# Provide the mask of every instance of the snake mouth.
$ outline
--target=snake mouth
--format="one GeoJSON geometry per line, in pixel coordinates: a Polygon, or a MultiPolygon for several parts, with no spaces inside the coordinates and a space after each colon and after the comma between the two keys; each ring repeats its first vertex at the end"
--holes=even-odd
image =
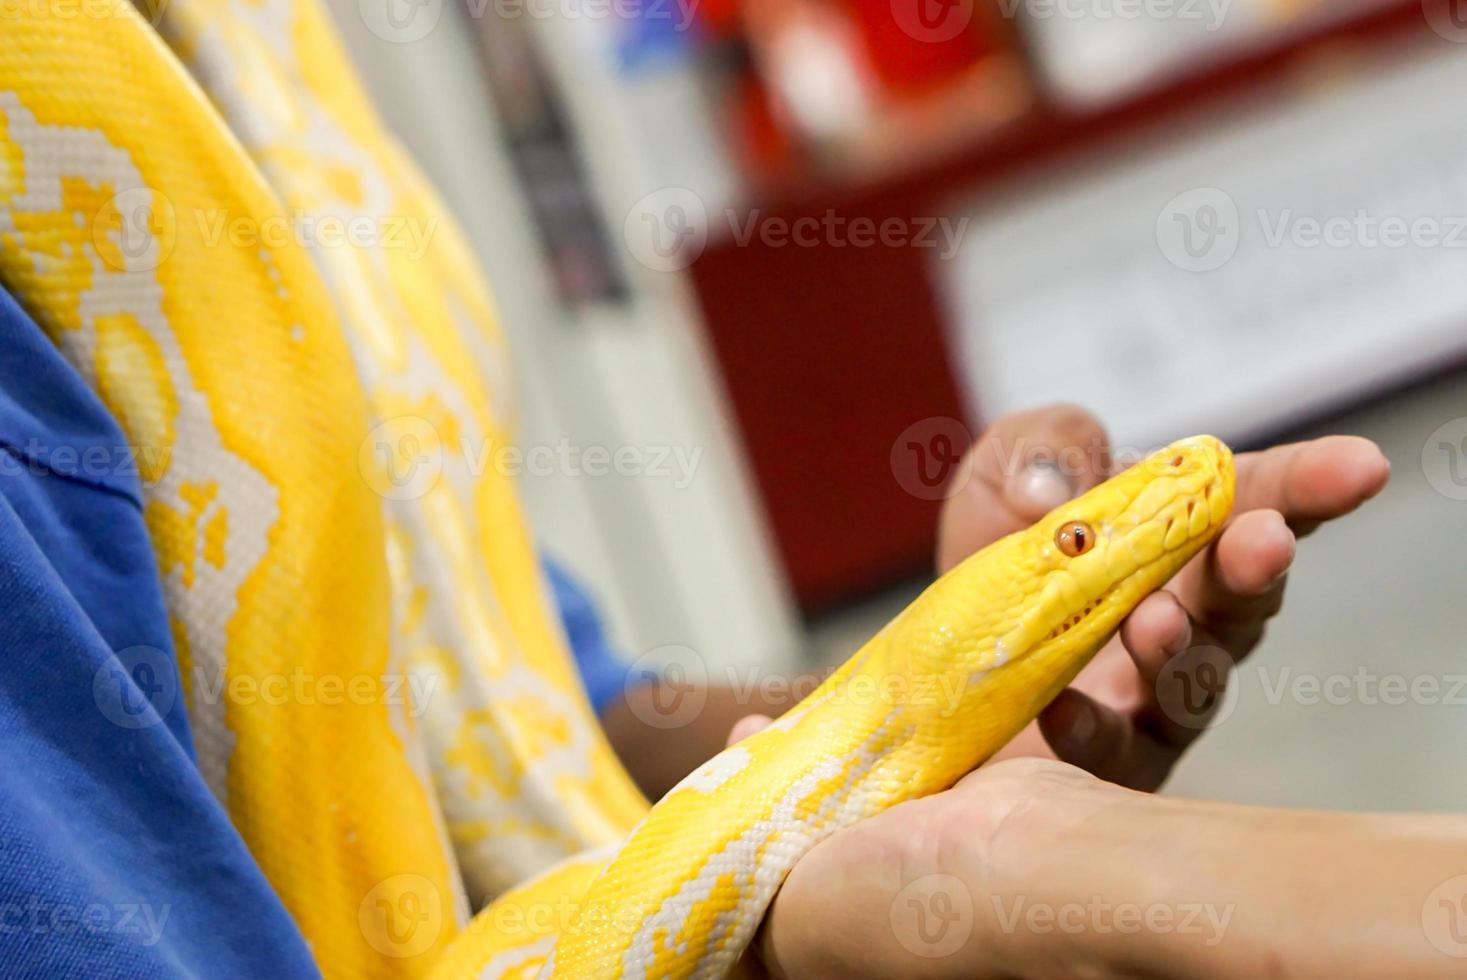
{"type": "Polygon", "coordinates": [[[1056,639],[1080,625],[1094,612],[1099,608],[1114,591],[1114,587],[1111,587],[1077,613],[1062,622],[1045,637],[1046,642],[1056,639]]]}
{"type": "Polygon", "coordinates": [[[1101,628],[1111,628],[1149,593],[1158,589],[1213,538],[1231,511],[1235,477],[1231,451],[1220,441],[1206,436],[1176,442],[1049,515],[1048,520],[1034,527],[1035,561],[1040,579],[1036,596],[995,642],[995,659],[1000,664],[1027,655],[1039,645],[1058,640],[1083,629],[1085,638],[1101,628]]]}
{"type": "MultiPolygon", "coordinates": [[[[1163,509],[1150,519],[1160,523],[1163,546],[1159,552],[1136,564],[1127,574],[1110,583],[1080,609],[1056,625],[1045,638],[1046,642],[1054,640],[1078,628],[1109,603],[1122,589],[1126,583],[1180,551],[1191,550],[1199,539],[1209,539],[1225,517],[1228,506],[1216,507],[1214,503],[1226,503],[1228,475],[1224,464],[1218,467],[1194,493],[1188,495],[1183,505],[1163,509]],[[1199,508],[1207,516],[1204,521],[1197,517],[1199,508]]],[[[1119,546],[1130,547],[1123,536],[1115,542],[1119,546]]]]}

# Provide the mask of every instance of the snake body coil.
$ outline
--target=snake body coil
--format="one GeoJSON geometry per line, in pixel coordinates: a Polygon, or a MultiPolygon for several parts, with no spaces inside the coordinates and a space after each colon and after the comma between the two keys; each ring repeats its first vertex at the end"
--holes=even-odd
{"type": "Polygon", "coordinates": [[[794,710],[768,729],[730,748],[694,773],[657,804],[588,889],[580,906],[595,928],[571,927],[559,940],[542,977],[715,977],[725,975],[746,947],[785,874],[811,846],[840,828],[901,802],[948,788],[1013,738],[1071,681],[1140,601],[1162,585],[1215,536],[1232,508],[1234,481],[1231,453],[1219,440],[1201,436],[1171,445],[1036,523],[984,549],[939,580],[794,710]],[[1060,540],[1078,526],[1082,531],[1082,551],[1060,540]]]}
{"type": "Polygon", "coordinates": [[[649,811],[605,743],[551,613],[513,484],[483,454],[511,439],[503,345],[487,294],[452,222],[370,110],[317,0],[175,0],[153,6],[154,24],[122,0],[35,0],[9,10],[0,47],[0,278],[118,418],[141,459],[146,517],[164,587],[200,770],[330,977],[718,976],[734,965],[790,866],[823,836],[902,800],[941,790],[995,751],[1060,691],[1143,597],[1160,586],[1217,533],[1233,501],[1231,455],[1208,437],[1176,444],[951,571],[782,721],[709,762],[649,811]],[[205,694],[292,676],[366,684],[372,696],[268,703],[205,694]],[[395,691],[432,691],[425,703],[405,705],[395,691]]]}

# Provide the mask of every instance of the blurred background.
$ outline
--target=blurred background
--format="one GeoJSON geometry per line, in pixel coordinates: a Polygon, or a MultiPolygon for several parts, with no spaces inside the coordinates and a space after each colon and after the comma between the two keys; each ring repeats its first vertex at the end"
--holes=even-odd
{"type": "Polygon", "coordinates": [[[477,244],[516,355],[524,491],[545,547],[591,583],[629,660],[688,663],[725,683],[843,659],[930,580],[937,514],[965,445],[1000,413],[1064,399],[1097,412],[1117,445],[1137,450],[1208,430],[1243,448],[1324,432],[1360,432],[1383,445],[1396,474],[1384,497],[1304,546],[1287,609],[1260,653],[1241,668],[1216,732],[1187,758],[1170,791],[1244,801],[1367,809],[1462,809],[1466,797],[1467,681],[1467,396],[1467,1],[1443,0],[333,0],[340,27],[381,111],[436,183],[477,244]]]}

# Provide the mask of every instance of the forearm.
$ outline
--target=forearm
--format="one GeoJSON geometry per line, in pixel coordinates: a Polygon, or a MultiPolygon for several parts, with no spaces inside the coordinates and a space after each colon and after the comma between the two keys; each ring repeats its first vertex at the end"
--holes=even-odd
{"type": "Polygon", "coordinates": [[[1303,813],[1165,799],[1115,792],[1115,802],[1096,808],[1080,822],[1043,818],[1006,824],[993,846],[1030,855],[1022,880],[1002,873],[1003,893],[988,894],[990,923],[1014,932],[1014,949],[1045,962],[1044,946],[1056,946],[1065,962],[1091,964],[1101,975],[1234,978],[1299,977],[1460,976],[1462,964],[1434,946],[1423,926],[1423,915],[1446,916],[1449,910],[1427,907],[1438,885],[1467,871],[1467,820],[1444,817],[1303,813]]]}
{"type": "Polygon", "coordinates": [[[1467,818],[1300,813],[1162,798],[1125,790],[1053,764],[1026,762],[982,770],[947,794],[905,805],[837,835],[798,863],[767,917],[758,951],[773,977],[1047,978],[1190,978],[1460,976],[1463,960],[1450,958],[1432,940],[1467,954],[1467,933],[1454,948],[1450,914],[1467,912],[1467,907],[1440,908],[1440,901],[1467,893],[1438,887],[1467,871],[1467,818]]]}
{"type": "Polygon", "coordinates": [[[722,750],[735,723],[749,714],[778,716],[793,705],[799,685],[771,685],[769,691],[755,684],[747,691],[725,686],[673,687],[659,682],[634,689],[608,706],[603,715],[603,723],[612,744],[627,770],[650,799],[658,799],[693,769],[722,750]]]}

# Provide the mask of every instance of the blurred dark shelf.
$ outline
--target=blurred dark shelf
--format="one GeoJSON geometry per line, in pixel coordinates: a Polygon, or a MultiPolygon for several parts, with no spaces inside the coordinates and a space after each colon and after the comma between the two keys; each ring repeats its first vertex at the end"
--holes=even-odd
{"type": "Polygon", "coordinates": [[[932,199],[962,193],[1047,158],[1085,151],[1108,140],[1203,113],[1234,100],[1274,91],[1293,80],[1313,77],[1315,67],[1326,57],[1332,61],[1357,53],[1368,56],[1385,45],[1417,42],[1448,44],[1432,31],[1423,14],[1422,0],[1396,0],[1391,5],[1344,21],[1294,32],[1229,56],[1211,60],[1192,74],[1173,78],[1108,105],[1084,109],[1068,109],[1039,90],[1028,113],[1000,127],[983,129],[973,139],[919,165],[877,173],[866,179],[838,179],[810,170],[788,179],[769,179],[755,188],[752,204],[771,214],[800,213],[862,205],[870,199],[932,199]]]}
{"type": "MultiPolygon", "coordinates": [[[[831,607],[930,570],[939,504],[904,493],[891,472],[890,450],[899,432],[929,416],[963,419],[976,433],[982,422],[966,411],[946,348],[943,311],[930,278],[930,253],[914,248],[769,247],[755,238],[743,246],[728,239],[714,242],[690,269],[712,349],[717,359],[777,546],[800,603],[808,613],[831,607]]],[[[1329,67],[1423,44],[1447,44],[1427,24],[1419,0],[1409,0],[1355,19],[1286,38],[1102,109],[1069,112],[1041,98],[1026,116],[942,158],[871,181],[833,182],[808,177],[765,185],[755,195],[762,214],[793,220],[835,213],[844,219],[917,219],[948,214],[954,202],[1047,166],[1081,167],[1084,160],[1164,128],[1203,122],[1228,109],[1275,97],[1294,86],[1329,84],[1329,67]]]]}

